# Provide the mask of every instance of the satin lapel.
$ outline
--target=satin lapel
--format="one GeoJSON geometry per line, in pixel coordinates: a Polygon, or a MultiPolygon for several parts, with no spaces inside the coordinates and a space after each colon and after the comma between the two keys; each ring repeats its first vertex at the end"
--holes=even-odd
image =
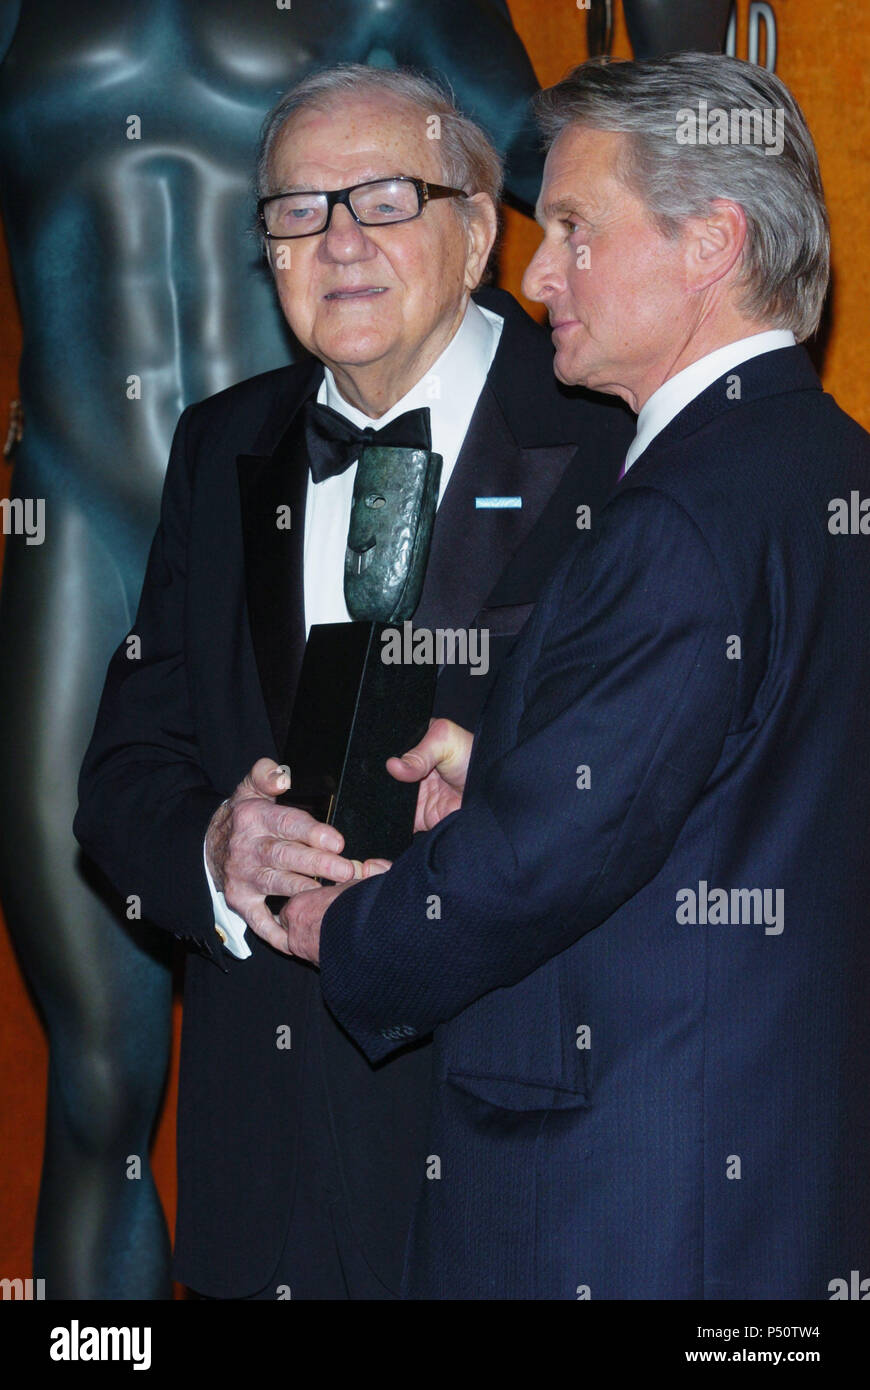
{"type": "Polygon", "coordinates": [[[245,581],[251,634],[261,686],[279,757],[283,757],[292,704],[305,646],[303,566],[303,540],[308,464],[301,430],[291,422],[271,455],[239,455],[237,459],[245,565],[245,581]]]}
{"type": "Polygon", "coordinates": [[[413,620],[418,627],[469,627],[511,558],[534,526],[576,450],[576,443],[520,449],[489,386],[484,386],[451,478],[437,512],[423,593],[413,620]],[[521,508],[479,508],[475,499],[521,497],[521,508]]]}

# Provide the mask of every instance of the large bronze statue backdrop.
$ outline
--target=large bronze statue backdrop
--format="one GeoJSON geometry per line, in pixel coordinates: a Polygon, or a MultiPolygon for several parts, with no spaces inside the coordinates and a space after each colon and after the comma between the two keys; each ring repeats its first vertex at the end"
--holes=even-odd
{"type": "MultiPolygon", "coordinates": [[[[167,1298],[168,1236],[146,1156],[167,1064],[171,981],[167,944],[136,917],[136,902],[113,903],[78,857],[71,831],[78,772],[110,655],[132,623],[175,421],[187,403],[287,360],[293,350],[251,236],[250,164],[261,119],[278,95],[313,66],[345,60],[417,66],[447,76],[462,106],[490,129],[508,161],[508,191],[520,205],[534,202],[541,168],[526,102],[538,83],[502,0],[295,0],[291,7],[224,0],[82,0],[72,8],[61,0],[1,0],[0,9],[0,139],[3,177],[2,207],[25,335],[20,377],[26,427],[15,463],[12,497],[44,502],[45,538],[9,535],[0,609],[0,699],[4,734],[0,764],[0,895],[21,962],[44,1014],[50,1045],[46,1144],[33,1268],[51,1298],[167,1298]]],[[[627,0],[626,16],[654,42],[705,10],[708,28],[691,30],[693,46],[719,48],[728,4],[627,0]]]]}

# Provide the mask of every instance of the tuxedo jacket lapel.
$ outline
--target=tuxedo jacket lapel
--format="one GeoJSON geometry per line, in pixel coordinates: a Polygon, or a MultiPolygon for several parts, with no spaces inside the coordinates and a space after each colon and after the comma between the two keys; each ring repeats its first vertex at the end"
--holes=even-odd
{"type": "Polygon", "coordinates": [[[303,546],[308,464],[303,438],[296,418],[299,407],[315,390],[323,371],[319,363],[310,363],[290,399],[285,398],[262,427],[254,444],[265,452],[238,455],[237,462],[245,568],[245,582],[250,629],[261,687],[279,758],[283,756],[293,699],[305,646],[303,566],[303,546]]]}
{"type": "Polygon", "coordinates": [[[454,469],[437,513],[424,587],[413,622],[420,627],[452,626],[469,627],[486,600],[512,555],[519,548],[538,519],[576,449],[576,443],[521,448],[510,429],[490,384],[485,384],[454,469]],[[520,498],[521,506],[506,508],[478,508],[477,498],[520,498]]]}

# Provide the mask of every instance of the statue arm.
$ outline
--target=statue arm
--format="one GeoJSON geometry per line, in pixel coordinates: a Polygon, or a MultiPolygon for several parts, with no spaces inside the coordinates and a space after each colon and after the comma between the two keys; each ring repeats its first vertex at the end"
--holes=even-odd
{"type": "Polygon", "coordinates": [[[17,28],[21,14],[22,0],[0,0],[0,62],[7,55],[11,47],[17,28]]]}
{"type": "MultiPolygon", "coordinates": [[[[426,6],[424,23],[418,5],[400,5],[391,23],[392,33],[383,37],[399,62],[447,77],[463,110],[487,129],[506,161],[506,190],[525,211],[532,210],[540,187],[544,158],[540,139],[529,109],[529,100],[540,87],[522,40],[512,25],[506,5],[497,0],[444,0],[436,6],[426,6]]],[[[578,29],[578,45],[583,37],[578,29]]]]}
{"type": "Polygon", "coordinates": [[[115,652],[110,663],[93,735],[79,777],[79,806],[73,829],[78,841],[124,898],[134,894],[140,899],[142,916],[200,947],[212,957],[213,916],[210,896],[202,865],[202,844],[211,817],[222,801],[200,765],[185,670],[184,625],[187,538],[191,488],[185,436],[189,411],[184,412],[177,428],[165,480],[159,525],[153,541],[134,627],[115,652]]]}

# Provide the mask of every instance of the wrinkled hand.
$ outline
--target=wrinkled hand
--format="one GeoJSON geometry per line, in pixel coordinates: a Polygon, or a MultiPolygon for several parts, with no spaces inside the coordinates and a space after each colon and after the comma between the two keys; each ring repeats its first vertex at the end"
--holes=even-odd
{"type": "MultiPolygon", "coordinates": [[[[428,830],[461,805],[473,739],[472,734],[449,720],[437,719],[432,721],[425,737],[403,756],[390,758],[386,768],[396,780],[420,783],[414,830],[428,830]]],[[[282,908],[278,920],[286,932],[287,947],[292,954],[317,965],[319,961],[320,935],[323,917],[336,898],[357,880],[385,872],[391,867],[390,860],[372,859],[364,862],[343,860],[339,862],[354,866],[354,878],[328,887],[310,886],[310,891],[297,891],[282,908]]],[[[323,876],[335,878],[335,874],[330,873],[323,876]]]]}
{"type": "Polygon", "coordinates": [[[364,862],[352,861],[357,871],[353,880],[325,888],[316,886],[289,899],[281,909],[279,920],[286,933],[287,945],[291,954],[316,965],[319,961],[320,934],[323,917],[335,899],[356,881],[388,871],[390,864],[387,860],[371,859],[364,862]]]}
{"type": "Polygon", "coordinates": [[[295,954],[288,941],[287,927],[269,911],[265,898],[272,895],[291,898],[304,892],[323,891],[313,878],[326,878],[343,885],[364,874],[364,866],[339,856],[345,840],[335,828],[319,822],[302,809],[275,805],[275,799],[292,785],[288,770],[267,757],[258,760],[227,802],[216,810],[206,834],[206,859],[216,887],[223,892],[228,906],[240,915],[255,934],[284,954],[295,954]]]}
{"type": "Polygon", "coordinates": [[[415,831],[429,830],[461,806],[473,740],[473,734],[448,719],[439,718],[432,721],[426,734],[416,746],[400,757],[392,757],[386,762],[387,769],[395,779],[405,782],[420,781],[414,827],[415,831]]]}

